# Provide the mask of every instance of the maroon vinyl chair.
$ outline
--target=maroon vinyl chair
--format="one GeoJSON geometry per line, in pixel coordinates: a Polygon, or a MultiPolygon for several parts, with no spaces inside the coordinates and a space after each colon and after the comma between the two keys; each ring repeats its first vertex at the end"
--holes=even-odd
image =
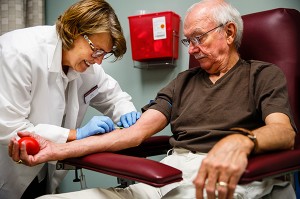
{"type": "MultiPolygon", "coordinates": [[[[300,14],[298,10],[279,8],[271,10],[245,15],[242,17],[244,22],[244,30],[242,44],[240,50],[241,57],[246,60],[253,59],[274,63],[282,69],[287,78],[290,101],[296,124],[300,129],[300,107],[298,103],[300,96],[299,82],[300,80],[300,14]]],[[[156,136],[147,140],[139,146],[134,148],[124,150],[117,153],[98,153],[79,158],[73,158],[62,161],[58,163],[58,168],[63,169],[67,165],[72,165],[78,168],[83,168],[135,181],[146,183],[157,187],[182,180],[181,171],[155,161],[144,158],[152,155],[165,154],[170,147],[168,140],[169,136],[156,136]]],[[[296,143],[293,150],[279,151],[259,155],[251,156],[245,172],[238,183],[243,184],[269,177],[280,176],[288,173],[292,173],[300,169],[300,138],[296,135],[296,143]]],[[[191,55],[189,63],[189,67],[197,67],[198,63],[191,55]]]]}

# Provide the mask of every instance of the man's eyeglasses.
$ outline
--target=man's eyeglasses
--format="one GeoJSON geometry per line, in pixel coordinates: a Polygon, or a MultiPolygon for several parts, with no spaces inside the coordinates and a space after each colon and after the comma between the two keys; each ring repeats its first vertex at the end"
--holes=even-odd
{"type": "Polygon", "coordinates": [[[205,36],[209,33],[217,29],[218,28],[223,26],[225,24],[220,24],[220,25],[200,35],[190,38],[182,39],[181,42],[187,47],[189,47],[191,41],[193,44],[194,45],[198,45],[203,43],[204,41],[204,36],[205,36]]]}
{"type": "Polygon", "coordinates": [[[98,58],[99,57],[104,56],[103,59],[106,59],[113,55],[113,53],[111,52],[105,52],[104,50],[98,49],[97,49],[88,37],[87,35],[83,35],[84,39],[88,42],[90,46],[93,51],[92,57],[94,58],[98,58]]]}

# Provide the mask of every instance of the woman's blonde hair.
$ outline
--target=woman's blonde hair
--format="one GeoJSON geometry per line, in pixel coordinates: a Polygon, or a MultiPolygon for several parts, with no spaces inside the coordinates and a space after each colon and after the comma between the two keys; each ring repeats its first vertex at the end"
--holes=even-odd
{"type": "Polygon", "coordinates": [[[104,0],[81,0],[70,7],[57,19],[56,24],[56,29],[59,36],[62,41],[63,49],[70,50],[73,46],[73,42],[77,37],[85,34],[89,35],[97,33],[101,33],[106,32],[110,33],[112,38],[114,48],[113,49],[113,53],[117,60],[122,58],[126,51],[126,43],[121,26],[113,8],[104,0]]]}

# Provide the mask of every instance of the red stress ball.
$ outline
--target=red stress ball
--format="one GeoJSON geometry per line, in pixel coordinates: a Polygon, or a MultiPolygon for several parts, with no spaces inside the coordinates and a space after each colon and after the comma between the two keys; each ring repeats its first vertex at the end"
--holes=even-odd
{"type": "Polygon", "coordinates": [[[23,143],[24,142],[26,146],[26,150],[28,155],[34,155],[38,153],[40,149],[38,142],[33,138],[31,137],[23,137],[19,140],[18,141],[18,142],[21,147],[21,143],[23,143]]]}

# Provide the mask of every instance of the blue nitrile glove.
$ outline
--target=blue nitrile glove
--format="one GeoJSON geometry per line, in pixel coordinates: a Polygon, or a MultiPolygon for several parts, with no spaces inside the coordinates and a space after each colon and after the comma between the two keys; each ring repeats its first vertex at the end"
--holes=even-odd
{"type": "Polygon", "coordinates": [[[140,112],[136,112],[134,111],[123,115],[120,117],[120,121],[116,124],[118,125],[116,126],[123,127],[127,128],[136,123],[136,121],[140,118],[141,114],[140,112]]]}
{"type": "Polygon", "coordinates": [[[113,121],[108,117],[106,116],[94,116],[86,125],[76,130],[76,138],[77,140],[82,139],[86,137],[101,133],[101,134],[110,132],[111,131],[115,129],[113,121]]]}

